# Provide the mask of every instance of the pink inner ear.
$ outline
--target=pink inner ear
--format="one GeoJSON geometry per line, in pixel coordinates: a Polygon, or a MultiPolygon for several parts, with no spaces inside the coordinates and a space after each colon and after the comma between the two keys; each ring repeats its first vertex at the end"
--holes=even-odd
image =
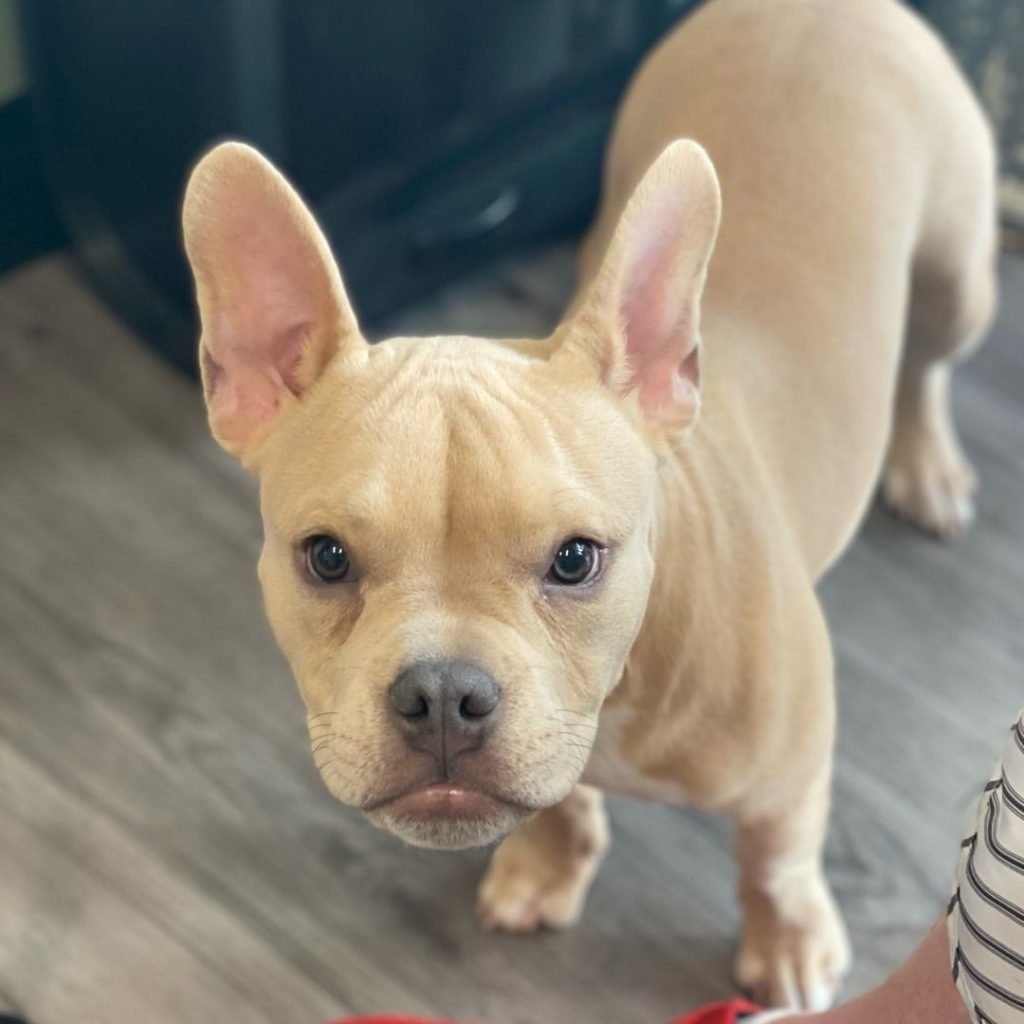
{"type": "Polygon", "coordinates": [[[241,446],[276,415],[286,394],[299,395],[302,389],[299,373],[305,348],[325,303],[324,296],[327,286],[322,269],[311,263],[307,241],[278,209],[263,209],[262,216],[242,209],[220,226],[224,233],[220,278],[204,335],[203,356],[207,396],[215,428],[222,439],[241,446]]]}
{"type": "Polygon", "coordinates": [[[299,378],[299,370],[303,353],[309,337],[310,325],[304,322],[286,330],[279,336],[272,335],[257,339],[254,344],[246,345],[244,340],[224,345],[224,357],[228,363],[227,367],[212,354],[207,346],[203,346],[202,355],[206,396],[224,438],[243,442],[263,424],[273,419],[280,407],[283,396],[289,394],[298,397],[302,390],[299,378]]]}
{"type": "Polygon", "coordinates": [[[253,327],[248,339],[236,336],[237,327],[227,324],[216,337],[217,355],[212,354],[209,346],[204,344],[201,355],[208,398],[214,398],[231,378],[247,373],[262,376],[276,391],[286,391],[298,397],[302,391],[299,370],[312,327],[307,321],[275,334],[260,336],[257,328],[253,327]]]}
{"type": "Polygon", "coordinates": [[[627,356],[642,407],[652,413],[668,403],[692,401],[699,382],[698,357],[693,319],[695,297],[693,281],[687,281],[681,252],[686,246],[683,204],[665,195],[661,202],[648,204],[656,208],[641,211],[634,224],[632,250],[628,255],[622,284],[621,305],[627,356]]]}
{"type": "Polygon", "coordinates": [[[326,315],[331,286],[309,238],[287,208],[266,202],[266,197],[258,194],[250,199],[250,208],[234,211],[233,223],[227,225],[236,250],[228,255],[230,266],[224,308],[219,310],[215,349],[223,349],[223,359],[231,360],[237,356],[252,366],[261,365],[280,380],[292,378],[312,326],[326,315]]]}

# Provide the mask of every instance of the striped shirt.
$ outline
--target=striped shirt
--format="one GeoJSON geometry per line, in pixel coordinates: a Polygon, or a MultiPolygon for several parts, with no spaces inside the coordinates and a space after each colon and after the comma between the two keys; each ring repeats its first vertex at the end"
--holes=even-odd
{"type": "Polygon", "coordinates": [[[948,924],[954,979],[975,1024],[1024,1024],[1024,711],[1011,732],[1005,751],[987,786],[961,848],[948,915],[948,924]]]}

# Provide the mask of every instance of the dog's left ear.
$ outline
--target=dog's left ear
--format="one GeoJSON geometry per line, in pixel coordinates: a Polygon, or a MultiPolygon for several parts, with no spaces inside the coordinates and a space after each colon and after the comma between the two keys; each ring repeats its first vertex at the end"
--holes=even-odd
{"type": "Polygon", "coordinates": [[[623,212],[599,272],[566,329],[565,340],[552,359],[578,361],[582,356],[609,387],[622,394],[635,393],[645,417],[670,429],[683,429],[695,423],[699,410],[699,306],[707,270],[719,226],[721,203],[718,181],[710,159],[699,144],[688,140],[671,143],[646,172],[623,212]]]}
{"type": "Polygon", "coordinates": [[[358,354],[366,349],[329,246],[309,210],[285,178],[251,146],[232,142],[218,145],[201,160],[190,176],[183,207],[184,242],[193,271],[202,326],[199,356],[212,433],[225,449],[247,461],[285,406],[301,398],[338,353],[358,354]]]}

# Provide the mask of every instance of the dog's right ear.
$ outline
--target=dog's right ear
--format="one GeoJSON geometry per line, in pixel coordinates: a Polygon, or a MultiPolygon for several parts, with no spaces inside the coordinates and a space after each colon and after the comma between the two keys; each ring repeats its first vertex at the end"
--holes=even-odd
{"type": "Polygon", "coordinates": [[[695,141],[681,140],[670,143],[645,173],[622,212],[599,271],[570,320],[564,345],[554,354],[553,363],[568,363],[574,373],[581,359],[615,393],[634,396],[647,419],[673,431],[691,429],[700,409],[700,300],[719,225],[722,202],[717,178],[708,154],[695,141]]]}
{"type": "Polygon", "coordinates": [[[212,432],[224,448],[246,460],[284,406],[300,398],[339,351],[357,356],[366,349],[328,244],[308,209],[288,182],[264,157],[247,145],[232,142],[217,146],[198,163],[191,175],[184,200],[183,225],[185,246],[193,271],[202,326],[200,365],[212,432]]]}

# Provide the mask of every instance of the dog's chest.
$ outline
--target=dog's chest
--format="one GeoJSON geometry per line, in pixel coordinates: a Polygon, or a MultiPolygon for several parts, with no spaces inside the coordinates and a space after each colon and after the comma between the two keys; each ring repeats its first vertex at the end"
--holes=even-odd
{"type": "Polygon", "coordinates": [[[628,708],[610,708],[601,712],[597,736],[581,781],[606,791],[648,801],[680,805],[688,803],[685,789],[678,783],[644,774],[623,755],[621,744],[622,731],[633,714],[628,708]]]}

